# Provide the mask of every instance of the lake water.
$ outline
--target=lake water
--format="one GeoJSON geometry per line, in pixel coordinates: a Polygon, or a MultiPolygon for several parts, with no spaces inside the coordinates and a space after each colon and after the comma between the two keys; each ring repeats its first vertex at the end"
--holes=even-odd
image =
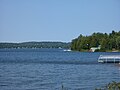
{"type": "Polygon", "coordinates": [[[70,51],[72,52],[66,52],[62,50],[64,49],[0,49],[0,90],[62,90],[62,86],[64,90],[95,90],[95,88],[103,87],[104,86],[110,82],[115,81],[117,82],[120,81],[120,66],[116,64],[102,64],[97,62],[99,55],[112,55],[116,54],[116,55],[120,54],[120,53],[112,53],[98,52],[94,53],[88,52],[76,52],[70,51]]]}

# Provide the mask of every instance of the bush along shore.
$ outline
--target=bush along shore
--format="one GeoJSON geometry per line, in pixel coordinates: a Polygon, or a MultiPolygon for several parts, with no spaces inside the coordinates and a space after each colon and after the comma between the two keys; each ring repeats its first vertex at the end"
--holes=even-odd
{"type": "MultiPolygon", "coordinates": [[[[116,82],[114,81],[102,87],[94,89],[97,90],[120,90],[120,82],[116,82]]],[[[64,87],[63,83],[61,86],[61,90],[70,90],[68,88],[64,87]]],[[[91,90],[91,89],[90,88],[90,90],[91,90]]]]}
{"type": "Polygon", "coordinates": [[[120,90],[120,82],[116,82],[114,81],[108,84],[103,87],[94,89],[97,90],[120,90]]]}

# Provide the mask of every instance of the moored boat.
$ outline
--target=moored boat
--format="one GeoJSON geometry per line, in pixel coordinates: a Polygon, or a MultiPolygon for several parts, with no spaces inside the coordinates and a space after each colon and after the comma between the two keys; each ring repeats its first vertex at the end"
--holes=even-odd
{"type": "Polygon", "coordinates": [[[100,55],[98,59],[98,62],[101,63],[120,63],[120,55],[100,55]]]}

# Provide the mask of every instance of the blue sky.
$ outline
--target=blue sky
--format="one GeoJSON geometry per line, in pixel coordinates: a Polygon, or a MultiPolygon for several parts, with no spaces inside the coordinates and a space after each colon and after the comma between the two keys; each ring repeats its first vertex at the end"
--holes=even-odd
{"type": "Polygon", "coordinates": [[[120,0],[0,0],[0,42],[14,42],[35,41],[58,41],[69,42],[73,39],[77,37],[81,34],[85,35],[89,35],[95,32],[109,33],[113,30],[118,31],[120,31],[120,0]]]}

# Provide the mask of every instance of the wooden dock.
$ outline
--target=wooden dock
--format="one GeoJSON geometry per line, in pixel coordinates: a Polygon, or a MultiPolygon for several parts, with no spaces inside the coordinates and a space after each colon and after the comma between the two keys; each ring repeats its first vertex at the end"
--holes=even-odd
{"type": "Polygon", "coordinates": [[[98,59],[98,62],[101,63],[120,63],[120,55],[100,55],[98,59]]]}

